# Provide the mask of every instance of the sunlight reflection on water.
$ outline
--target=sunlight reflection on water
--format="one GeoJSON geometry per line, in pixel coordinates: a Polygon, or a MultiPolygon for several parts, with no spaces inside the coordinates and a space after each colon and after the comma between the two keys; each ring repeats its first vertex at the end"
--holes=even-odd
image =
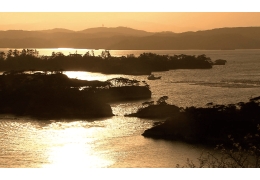
{"type": "Polygon", "coordinates": [[[47,156],[50,163],[42,167],[47,167],[54,168],[52,167],[65,168],[82,168],[99,167],[97,168],[106,167],[114,163],[111,159],[106,160],[101,157],[103,156],[95,155],[94,148],[93,150],[95,139],[97,138],[86,137],[86,135],[93,136],[92,133],[98,129],[96,128],[90,128],[86,129],[82,127],[76,128],[68,128],[62,132],[58,132],[58,136],[54,140],[55,146],[51,147],[47,156]]]}
{"type": "Polygon", "coordinates": [[[106,81],[106,80],[118,77],[130,78],[131,79],[136,79],[136,77],[135,76],[127,75],[115,75],[109,74],[107,75],[99,73],[95,73],[82,71],[65,71],[64,74],[65,74],[70,78],[74,78],[82,80],[87,80],[91,81],[93,80],[106,81]]]}
{"type": "Polygon", "coordinates": [[[69,121],[50,121],[40,122],[33,120],[15,120],[2,119],[0,126],[1,143],[5,146],[1,146],[0,159],[0,167],[26,167],[69,168],[110,167],[124,158],[130,151],[123,150],[135,145],[129,145],[125,148],[121,138],[139,135],[146,129],[152,126],[152,121],[146,120],[141,120],[137,118],[127,118],[114,116],[110,119],[103,119],[92,121],[73,120],[73,122],[69,121]]]}
{"type": "MultiPolygon", "coordinates": [[[[175,167],[176,164],[185,164],[187,158],[195,160],[200,156],[202,148],[179,142],[172,142],[145,138],[141,135],[144,131],[152,126],[154,121],[149,119],[129,118],[122,116],[137,111],[138,107],[145,101],[155,101],[162,96],[169,96],[168,102],[181,107],[192,106],[203,106],[210,102],[222,104],[235,103],[242,101],[247,101],[249,97],[259,96],[259,71],[260,65],[259,61],[260,53],[257,51],[241,51],[204,51],[165,51],[170,53],[178,52],[194,54],[202,54],[203,52],[213,59],[220,58],[227,59],[228,63],[224,66],[215,66],[211,69],[207,70],[192,70],[182,69],[163,72],[154,72],[155,76],[162,76],[161,80],[149,81],[146,76],[114,75],[106,75],[99,73],[82,72],[78,71],[68,72],[64,73],[71,78],[76,78],[84,80],[98,80],[105,81],[112,78],[119,77],[134,79],[141,81],[145,80],[150,86],[152,93],[152,98],[147,100],[115,103],[110,103],[115,116],[109,118],[85,120],[80,119],[57,121],[38,121],[28,118],[15,119],[12,117],[1,116],[0,127],[0,168],[13,167],[67,167],[71,168],[94,167],[175,167]],[[246,57],[248,61],[244,61],[246,57]]],[[[119,55],[126,52],[120,51],[113,51],[119,55]]],[[[71,49],[66,49],[67,52],[72,51],[71,49]]],[[[140,51],[135,51],[135,53],[143,53],[140,51]]]]}
{"type": "Polygon", "coordinates": [[[162,76],[161,80],[156,80],[152,81],[148,80],[146,75],[137,76],[125,75],[105,75],[100,73],[80,72],[76,71],[72,72],[65,72],[70,78],[76,77],[83,80],[96,80],[105,81],[112,78],[121,77],[138,80],[139,81],[146,81],[150,86],[152,93],[152,98],[146,100],[135,102],[122,102],[118,104],[114,104],[112,108],[114,113],[119,115],[128,114],[131,112],[136,112],[137,108],[145,101],[156,101],[163,96],[168,96],[169,98],[167,102],[181,107],[196,106],[205,106],[208,102],[212,102],[222,104],[234,103],[248,100],[252,96],[258,96],[260,80],[257,77],[246,79],[238,79],[242,76],[225,76],[230,70],[224,66],[220,67],[215,67],[209,70],[172,70],[164,72],[154,72],[155,76],[162,76]]]}

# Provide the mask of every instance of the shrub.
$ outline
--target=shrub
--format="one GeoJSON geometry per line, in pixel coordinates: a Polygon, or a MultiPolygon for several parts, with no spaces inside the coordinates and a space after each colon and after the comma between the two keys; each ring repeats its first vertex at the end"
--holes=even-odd
{"type": "MultiPolygon", "coordinates": [[[[246,144],[241,145],[241,143],[237,142],[230,136],[229,137],[230,140],[233,146],[234,147],[230,149],[224,147],[223,144],[217,146],[214,153],[208,152],[207,152],[206,156],[202,153],[200,157],[198,158],[199,164],[199,165],[194,164],[193,162],[188,159],[186,165],[182,166],[181,167],[178,163],[176,166],[178,169],[179,167],[186,168],[259,168],[260,166],[260,152],[259,135],[258,133],[254,135],[249,134],[243,138],[246,140],[246,144]],[[219,153],[220,151],[220,155],[219,157],[219,153]]],[[[258,131],[260,130],[260,126],[258,124],[258,131]]]]}

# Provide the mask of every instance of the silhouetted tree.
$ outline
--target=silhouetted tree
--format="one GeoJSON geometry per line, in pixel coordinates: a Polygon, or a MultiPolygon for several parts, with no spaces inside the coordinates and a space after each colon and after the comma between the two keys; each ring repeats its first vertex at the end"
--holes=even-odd
{"type": "Polygon", "coordinates": [[[89,51],[88,51],[82,56],[85,57],[89,57],[90,55],[89,51]]]}
{"type": "Polygon", "coordinates": [[[21,56],[26,56],[27,54],[27,52],[24,48],[21,53],[21,56]]]}
{"type": "Polygon", "coordinates": [[[168,96],[162,96],[164,97],[160,97],[157,101],[157,105],[168,105],[168,103],[166,103],[166,101],[168,98],[168,96]]]}
{"type": "Polygon", "coordinates": [[[7,55],[3,52],[0,52],[0,61],[4,61],[6,56],[7,55]]]}
{"type": "Polygon", "coordinates": [[[20,53],[16,48],[13,52],[13,56],[16,57],[18,57],[20,53]]]}
{"type": "Polygon", "coordinates": [[[12,56],[12,50],[8,50],[7,55],[7,59],[10,59],[12,56]]]}

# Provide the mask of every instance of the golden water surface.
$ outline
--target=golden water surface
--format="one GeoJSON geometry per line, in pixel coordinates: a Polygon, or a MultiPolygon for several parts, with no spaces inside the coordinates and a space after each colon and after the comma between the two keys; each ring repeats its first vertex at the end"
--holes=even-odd
{"type": "MultiPolygon", "coordinates": [[[[185,164],[187,158],[195,160],[200,156],[203,147],[177,142],[144,138],[141,134],[147,129],[152,127],[154,120],[137,118],[124,117],[124,115],[136,111],[143,101],[148,100],[135,101],[115,103],[110,104],[112,108],[113,112],[116,116],[100,119],[93,119],[89,120],[81,119],[54,121],[39,121],[25,117],[16,117],[9,115],[1,115],[0,120],[0,167],[17,167],[78,168],[95,167],[99,168],[112,167],[176,167],[176,164],[185,164]]],[[[162,76],[161,80],[151,81],[147,80],[147,76],[105,75],[99,73],[79,72],[65,72],[68,77],[89,80],[99,80],[103,81],[117,77],[124,77],[141,81],[145,80],[150,86],[152,93],[152,98],[147,101],[155,101],[162,96],[169,96],[167,102],[174,104],[180,107],[195,106],[204,106],[210,102],[222,104],[237,103],[237,102],[246,101],[251,97],[259,96],[260,80],[260,53],[257,51],[241,51],[227,51],[223,52],[213,51],[208,51],[212,54],[206,54],[216,59],[221,58],[225,59],[229,62],[224,66],[215,66],[211,69],[201,70],[172,70],[164,72],[154,72],[155,76],[162,76]]],[[[195,51],[189,53],[200,53],[195,51]]]]}

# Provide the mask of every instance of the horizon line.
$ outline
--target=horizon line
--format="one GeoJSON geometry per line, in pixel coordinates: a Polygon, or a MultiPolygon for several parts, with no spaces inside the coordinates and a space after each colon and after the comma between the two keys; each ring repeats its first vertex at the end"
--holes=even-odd
{"type": "Polygon", "coordinates": [[[81,30],[73,30],[65,28],[57,28],[49,29],[33,30],[16,29],[2,30],[0,30],[1,31],[31,31],[29,32],[36,31],[49,31],[57,29],[66,30],[75,32],[79,32],[89,29],[102,28],[106,29],[113,28],[126,28],[136,30],[142,31],[150,33],[157,33],[166,32],[170,32],[178,34],[188,32],[193,32],[204,31],[217,29],[232,28],[243,28],[256,27],[260,27],[260,26],[244,26],[228,27],[222,27],[210,29],[206,29],[194,31],[191,30],[191,31],[176,32],[172,31],[159,31],[153,32],[139,29],[135,29],[130,27],[124,26],[110,27],[106,27],[100,26],[102,27],[94,27],[88,28],[81,30]]]}

